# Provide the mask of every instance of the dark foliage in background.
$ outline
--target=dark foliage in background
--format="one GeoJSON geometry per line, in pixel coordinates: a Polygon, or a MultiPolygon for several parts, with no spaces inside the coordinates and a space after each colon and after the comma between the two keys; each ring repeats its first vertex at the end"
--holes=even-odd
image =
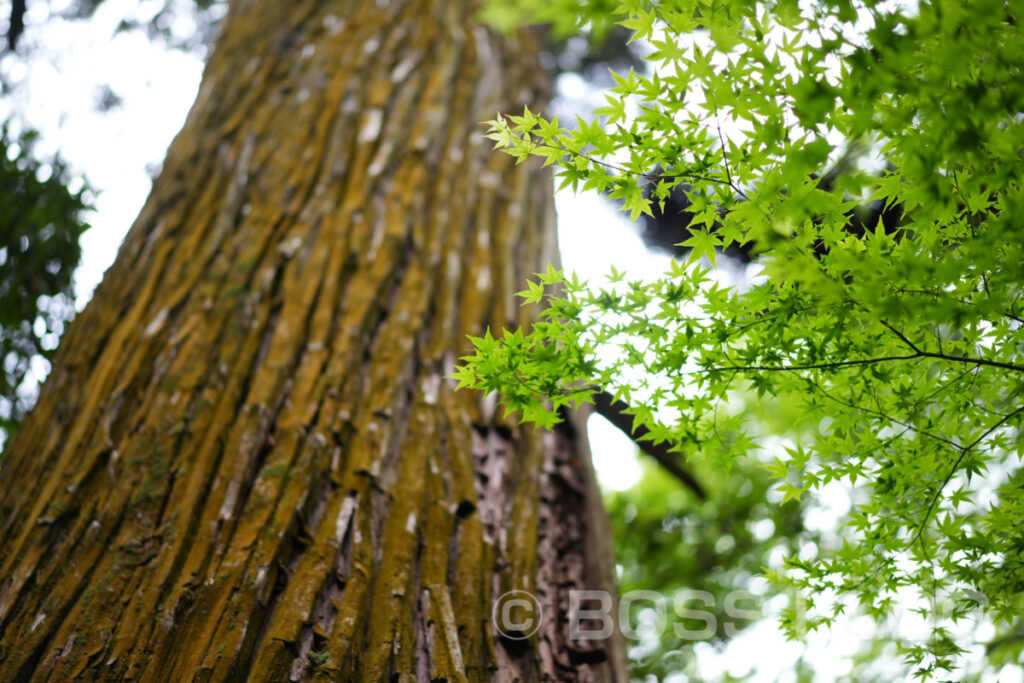
{"type": "Polygon", "coordinates": [[[71,174],[59,158],[41,160],[32,154],[35,133],[13,135],[5,124],[0,130],[0,363],[0,430],[10,433],[31,405],[35,394],[31,382],[24,388],[33,357],[51,358],[64,327],[74,314],[72,276],[81,254],[79,239],[88,226],[83,219],[88,206],[87,189],[81,181],[77,190],[70,189],[71,174]]]}
{"type": "MultiPolygon", "coordinates": [[[[627,640],[633,676],[662,679],[675,672],[698,678],[696,644],[720,648],[764,615],[791,610],[794,618],[800,618],[801,604],[793,602],[794,595],[780,595],[759,577],[763,569],[798,551],[802,544],[822,542],[820,532],[803,524],[808,501],[777,502],[779,496],[770,494],[776,483],[762,463],[755,458],[742,460],[726,470],[695,454],[685,464],[706,489],[707,498],[698,497],[663,468],[646,461],[641,480],[629,490],[610,492],[604,498],[612,525],[620,597],[639,590],[641,596],[623,617],[638,633],[627,640]],[[644,624],[653,625],[652,616],[659,611],[651,601],[655,595],[661,596],[660,615],[666,621],[645,635],[644,624]]],[[[803,438],[810,428],[790,406],[774,404],[760,405],[750,401],[746,412],[751,424],[764,433],[787,432],[794,440],[803,438]]]]}

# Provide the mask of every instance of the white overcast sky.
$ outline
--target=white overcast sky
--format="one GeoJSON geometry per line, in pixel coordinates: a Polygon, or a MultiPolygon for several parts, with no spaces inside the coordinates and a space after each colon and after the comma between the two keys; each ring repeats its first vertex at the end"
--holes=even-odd
{"type": "MultiPolygon", "coordinates": [[[[48,3],[29,2],[28,26],[23,45],[33,51],[28,65],[6,56],[0,67],[20,84],[11,101],[0,102],[0,117],[14,110],[43,134],[40,152],[59,152],[99,193],[91,228],[83,239],[83,262],[76,276],[77,303],[81,309],[115,256],[121,240],[141,208],[151,186],[148,173],[161,162],[168,144],[184,121],[198,87],[202,66],[200,57],[158,46],[137,32],[115,32],[123,17],[154,12],[163,3],[134,0],[106,0],[90,22],[70,22],[55,17],[69,0],[52,0],[48,3]],[[123,99],[123,105],[107,112],[98,112],[97,103],[105,85],[123,99]]],[[[667,259],[648,253],[622,216],[602,201],[561,192],[557,197],[563,266],[592,281],[601,279],[612,263],[621,270],[649,276],[661,270],[667,259]]],[[[745,630],[723,653],[701,644],[697,650],[703,680],[717,680],[727,673],[738,677],[755,671],[752,681],[795,681],[792,669],[803,648],[798,644],[785,642],[771,620],[745,630]]],[[[626,489],[638,480],[640,472],[631,440],[598,417],[590,421],[591,442],[600,481],[608,488],[626,489]]],[[[812,634],[807,641],[806,660],[820,673],[816,680],[828,681],[848,671],[843,658],[854,654],[859,641],[871,633],[865,622],[852,622],[831,634],[812,634]]],[[[578,77],[567,77],[561,82],[563,95],[580,101],[595,96],[578,77]]],[[[993,679],[1005,683],[1024,683],[1020,668],[1007,668],[993,679]]],[[[177,32],[186,36],[191,27],[185,23],[177,32]]]]}

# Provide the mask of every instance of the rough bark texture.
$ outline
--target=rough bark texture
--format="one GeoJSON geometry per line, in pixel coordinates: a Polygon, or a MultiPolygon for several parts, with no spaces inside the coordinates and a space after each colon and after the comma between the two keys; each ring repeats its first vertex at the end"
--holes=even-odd
{"type": "Polygon", "coordinates": [[[0,481],[0,680],[312,680],[615,680],[623,676],[621,652],[610,643],[568,643],[568,590],[611,586],[607,541],[586,445],[575,429],[540,434],[503,422],[485,402],[445,380],[470,333],[530,321],[512,293],[556,256],[550,177],[534,165],[516,167],[484,143],[479,122],[499,111],[542,106],[548,89],[528,37],[503,40],[472,24],[473,6],[460,0],[237,1],[232,6],[186,126],[174,141],[152,194],[91,304],[71,327],[35,410],[6,451],[0,481]],[[541,631],[522,643],[499,638],[490,620],[494,600],[512,588],[532,591],[548,609],[541,631]]]}

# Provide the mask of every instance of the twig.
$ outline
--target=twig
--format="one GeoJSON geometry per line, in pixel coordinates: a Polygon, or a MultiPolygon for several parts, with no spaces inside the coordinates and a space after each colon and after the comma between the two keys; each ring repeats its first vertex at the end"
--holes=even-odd
{"type": "Polygon", "coordinates": [[[961,452],[941,484],[934,493],[924,516],[918,527],[914,536],[908,544],[908,548],[920,538],[942,492],[948,484],[969,452],[990,434],[1014,417],[1024,412],[1023,405],[1005,416],[986,430],[976,439],[966,446],[961,448],[961,452]]]}

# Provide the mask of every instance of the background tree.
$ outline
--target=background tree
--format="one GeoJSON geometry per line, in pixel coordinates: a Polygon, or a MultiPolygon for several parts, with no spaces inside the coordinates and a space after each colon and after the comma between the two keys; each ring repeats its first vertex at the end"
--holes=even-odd
{"type": "Polygon", "coordinates": [[[33,154],[34,132],[15,134],[5,125],[0,131],[0,363],[0,442],[16,428],[35,398],[37,377],[32,377],[32,363],[51,360],[64,327],[74,314],[72,274],[80,259],[79,238],[88,226],[83,220],[88,204],[87,190],[81,179],[73,180],[60,157],[40,160],[33,154]]]}
{"type": "Polygon", "coordinates": [[[569,642],[567,591],[574,587],[612,588],[607,537],[584,437],[575,429],[536,434],[494,416],[487,403],[445,381],[468,335],[532,319],[513,299],[516,284],[555,258],[550,177],[534,163],[519,167],[485,149],[477,125],[485,113],[521,104],[544,105],[549,89],[529,34],[501,40],[474,23],[469,3],[233,3],[209,63],[196,103],[115,263],[63,342],[37,407],[9,446],[0,476],[0,533],[8,539],[0,559],[0,679],[40,678],[301,679],[327,674],[340,680],[622,679],[622,659],[614,642],[569,642]],[[548,615],[538,632],[524,641],[501,638],[491,623],[496,597],[513,588],[537,594],[548,615]]]}

